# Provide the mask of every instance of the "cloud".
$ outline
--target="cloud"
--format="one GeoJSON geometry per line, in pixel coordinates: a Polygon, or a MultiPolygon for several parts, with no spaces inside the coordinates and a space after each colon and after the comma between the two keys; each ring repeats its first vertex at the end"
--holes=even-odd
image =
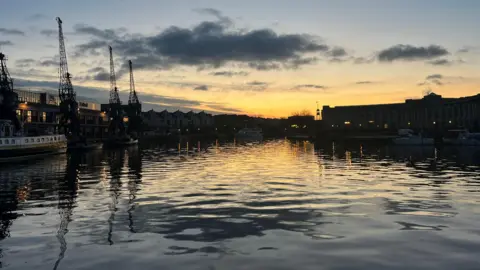
{"type": "Polygon", "coordinates": [[[348,55],[345,49],[341,47],[335,47],[331,49],[327,52],[327,55],[335,58],[347,56],[348,55]]]}
{"type": "Polygon", "coordinates": [[[109,81],[110,79],[110,74],[106,72],[100,72],[92,76],[92,79],[98,81],[109,81]]]}
{"type": "Polygon", "coordinates": [[[74,25],[74,30],[75,34],[79,34],[95,36],[96,37],[107,40],[114,40],[119,38],[118,34],[124,29],[120,30],[109,29],[101,30],[95,27],[82,24],[76,24],[78,25],[74,25]]]}
{"type": "MultiPolygon", "coordinates": [[[[312,36],[304,34],[279,34],[270,29],[242,30],[235,29],[221,20],[201,22],[191,28],[184,28],[172,26],[155,35],[148,36],[140,35],[120,34],[116,31],[111,29],[102,30],[92,26],[81,25],[75,27],[76,33],[92,36],[92,40],[76,46],[76,56],[99,55],[101,50],[106,51],[106,45],[111,44],[116,54],[129,59],[136,63],[136,68],[149,70],[168,69],[181,65],[188,66],[194,66],[200,69],[211,68],[217,68],[231,64],[236,64],[258,70],[268,70],[284,68],[296,68],[313,63],[318,59],[311,54],[325,53],[331,48],[322,43],[312,36]]],[[[221,16],[218,11],[209,9],[201,11],[216,16],[221,16]]]]}
{"type": "Polygon", "coordinates": [[[370,81],[358,81],[354,84],[360,85],[373,84],[377,83],[376,82],[370,81]]]}
{"type": "Polygon", "coordinates": [[[18,35],[25,36],[25,32],[21,31],[17,29],[12,29],[0,28],[0,34],[9,35],[18,35]]]}
{"type": "Polygon", "coordinates": [[[453,64],[453,62],[449,60],[445,59],[439,59],[435,60],[429,61],[427,63],[431,65],[438,66],[448,66],[453,64]]]}
{"type": "Polygon", "coordinates": [[[25,59],[19,59],[15,61],[15,65],[18,67],[25,68],[25,67],[29,67],[37,62],[36,61],[36,60],[29,58],[25,59]]]}
{"type": "Polygon", "coordinates": [[[194,90],[205,91],[209,91],[207,90],[209,89],[207,85],[201,85],[194,87],[193,91],[194,90]]]}
{"type": "Polygon", "coordinates": [[[432,45],[425,47],[418,47],[410,45],[405,45],[399,44],[383,50],[378,53],[377,57],[380,62],[391,62],[399,60],[407,61],[428,60],[448,55],[449,54],[448,50],[440,46],[436,45],[432,45]]]}
{"type": "Polygon", "coordinates": [[[247,85],[254,86],[264,86],[269,84],[267,82],[255,81],[251,81],[253,82],[248,82],[247,85]]]}
{"type": "MultiPolygon", "coordinates": [[[[141,92],[137,92],[142,103],[142,110],[145,111],[152,109],[159,111],[166,109],[170,111],[180,110],[184,111],[195,110],[203,110],[203,108],[211,108],[205,111],[209,113],[237,113],[242,111],[236,108],[232,108],[228,107],[224,104],[212,102],[202,102],[195,100],[186,99],[160,95],[152,94],[141,92]]],[[[101,103],[108,103],[109,93],[109,89],[89,87],[74,85],[79,100],[90,100],[101,103]]],[[[16,85],[21,85],[21,89],[26,89],[44,91],[49,91],[54,94],[58,94],[58,81],[40,81],[17,79],[15,79],[16,85]]],[[[119,92],[121,100],[127,101],[129,93],[128,91],[121,91],[119,92]]]]}
{"type": "Polygon", "coordinates": [[[442,79],[443,77],[443,75],[439,74],[430,74],[432,75],[428,75],[426,78],[426,80],[437,79],[442,79]]]}
{"type": "Polygon", "coordinates": [[[249,74],[248,72],[242,71],[237,72],[229,71],[220,71],[216,72],[212,72],[208,74],[210,75],[215,76],[223,76],[227,77],[240,76],[248,76],[249,74]]]}
{"type": "Polygon", "coordinates": [[[297,85],[292,89],[312,88],[315,89],[327,89],[327,87],[322,85],[312,84],[304,84],[302,85],[297,85]]]}
{"type": "Polygon", "coordinates": [[[40,61],[37,63],[41,66],[46,67],[54,66],[58,66],[60,65],[59,61],[55,60],[42,60],[44,61],[40,61]]]}
{"type": "Polygon", "coordinates": [[[445,84],[447,84],[442,81],[446,77],[441,74],[432,74],[427,76],[426,75],[425,81],[417,84],[417,86],[429,86],[434,85],[441,86],[445,84]]]}
{"type": "Polygon", "coordinates": [[[465,54],[469,53],[478,52],[480,48],[480,46],[465,46],[463,47],[456,52],[459,54],[465,54]]]}
{"type": "Polygon", "coordinates": [[[356,64],[368,64],[374,62],[375,59],[373,58],[356,57],[355,57],[353,59],[353,63],[356,64]]]}
{"type": "Polygon", "coordinates": [[[194,10],[201,14],[211,15],[215,17],[222,23],[228,26],[229,26],[233,25],[233,21],[228,17],[227,16],[223,16],[221,12],[219,10],[211,8],[204,8],[200,9],[196,9],[194,10]]]}
{"type": "Polygon", "coordinates": [[[105,68],[101,67],[96,67],[88,69],[88,72],[91,73],[106,72],[107,72],[105,68]]]}
{"type": "Polygon", "coordinates": [[[40,33],[42,35],[47,36],[45,37],[50,37],[54,36],[58,34],[57,30],[49,29],[43,29],[45,30],[41,30],[40,33]]]}
{"type": "Polygon", "coordinates": [[[1,41],[0,39],[0,46],[12,46],[15,44],[10,41],[1,41]]]}
{"type": "Polygon", "coordinates": [[[438,79],[435,79],[431,80],[431,82],[432,83],[439,86],[443,85],[443,83],[438,79]]]}
{"type": "Polygon", "coordinates": [[[280,64],[276,63],[270,63],[250,62],[249,64],[248,62],[248,67],[255,69],[259,71],[280,70],[280,64]]]}
{"type": "Polygon", "coordinates": [[[35,14],[34,14],[26,18],[28,19],[25,20],[31,21],[35,21],[42,20],[50,18],[49,17],[43,14],[37,13],[35,14]]]}

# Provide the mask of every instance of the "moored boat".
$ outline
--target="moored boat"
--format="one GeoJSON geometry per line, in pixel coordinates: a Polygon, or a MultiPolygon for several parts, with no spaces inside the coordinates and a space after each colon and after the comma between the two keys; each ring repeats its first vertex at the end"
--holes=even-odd
{"type": "Polygon", "coordinates": [[[43,155],[58,153],[65,153],[67,149],[67,140],[65,136],[57,134],[37,136],[22,136],[13,132],[13,126],[9,120],[0,120],[0,163],[22,160],[43,155]]]}
{"type": "Polygon", "coordinates": [[[262,129],[258,128],[244,128],[237,132],[235,137],[238,139],[251,140],[262,140],[263,138],[263,136],[262,129]]]}
{"type": "Polygon", "coordinates": [[[424,134],[414,134],[413,130],[407,129],[400,129],[398,132],[398,137],[397,137],[393,139],[393,143],[399,145],[434,145],[435,141],[433,138],[427,138],[422,135],[424,134]]]}

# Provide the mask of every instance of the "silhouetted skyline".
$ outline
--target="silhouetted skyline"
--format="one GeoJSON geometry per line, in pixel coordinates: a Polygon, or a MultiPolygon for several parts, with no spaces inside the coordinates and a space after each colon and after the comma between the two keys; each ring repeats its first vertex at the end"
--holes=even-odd
{"type": "Polygon", "coordinates": [[[478,67],[480,47],[480,37],[475,28],[480,22],[476,11],[480,10],[480,2],[471,0],[455,1],[300,1],[245,1],[239,2],[214,0],[198,2],[152,1],[129,2],[107,1],[79,1],[75,2],[49,1],[36,2],[23,0],[2,2],[3,15],[0,19],[0,48],[9,58],[9,68],[18,86],[56,90],[58,86],[58,44],[55,17],[59,15],[63,20],[70,70],[79,95],[95,98],[101,102],[108,97],[108,44],[113,46],[118,74],[118,84],[121,91],[128,91],[127,59],[132,60],[136,70],[136,85],[145,109],[190,109],[221,113],[242,113],[281,117],[302,109],[314,110],[317,104],[342,105],[397,102],[412,97],[420,97],[427,88],[447,97],[474,95],[479,89],[478,67]]]}

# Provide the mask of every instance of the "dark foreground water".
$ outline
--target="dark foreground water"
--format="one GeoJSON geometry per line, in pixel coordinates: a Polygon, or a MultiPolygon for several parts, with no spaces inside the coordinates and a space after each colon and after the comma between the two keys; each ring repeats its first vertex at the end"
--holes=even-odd
{"type": "Polygon", "coordinates": [[[480,149],[445,149],[437,152],[432,148],[401,148],[366,146],[315,146],[310,143],[279,140],[256,144],[226,143],[208,143],[184,145],[168,147],[152,144],[111,151],[102,150],[86,154],[52,156],[29,164],[0,165],[0,268],[19,269],[317,269],[480,269],[480,149]]]}

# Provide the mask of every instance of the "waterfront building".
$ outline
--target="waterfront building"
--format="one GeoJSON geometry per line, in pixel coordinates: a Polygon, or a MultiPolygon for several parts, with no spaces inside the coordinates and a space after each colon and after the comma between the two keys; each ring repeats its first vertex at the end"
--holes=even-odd
{"type": "Polygon", "coordinates": [[[178,132],[178,130],[183,131],[187,131],[189,128],[193,130],[194,129],[198,130],[199,128],[206,127],[213,127],[214,122],[213,120],[213,116],[204,112],[195,113],[191,111],[187,113],[184,113],[178,110],[174,112],[169,112],[165,110],[161,112],[155,112],[154,109],[143,113],[143,120],[145,124],[149,130],[157,131],[161,133],[178,132]]]}
{"type": "MultiPolygon", "coordinates": [[[[53,132],[58,131],[58,127],[60,120],[60,102],[58,96],[47,92],[40,92],[24,90],[14,90],[18,95],[20,103],[16,112],[18,118],[23,125],[24,132],[28,134],[39,134],[47,132],[53,132]]],[[[83,99],[79,96],[77,100],[79,108],[79,118],[81,126],[81,131],[87,138],[100,138],[104,136],[108,121],[107,117],[100,109],[100,104],[83,99]]]]}
{"type": "Polygon", "coordinates": [[[431,93],[420,99],[408,99],[403,103],[350,106],[339,106],[335,107],[323,106],[322,113],[323,128],[328,129],[402,129],[406,128],[420,130],[448,129],[455,128],[464,128],[472,130],[479,128],[480,112],[480,94],[473,96],[457,98],[445,98],[434,93],[431,93]]]}

